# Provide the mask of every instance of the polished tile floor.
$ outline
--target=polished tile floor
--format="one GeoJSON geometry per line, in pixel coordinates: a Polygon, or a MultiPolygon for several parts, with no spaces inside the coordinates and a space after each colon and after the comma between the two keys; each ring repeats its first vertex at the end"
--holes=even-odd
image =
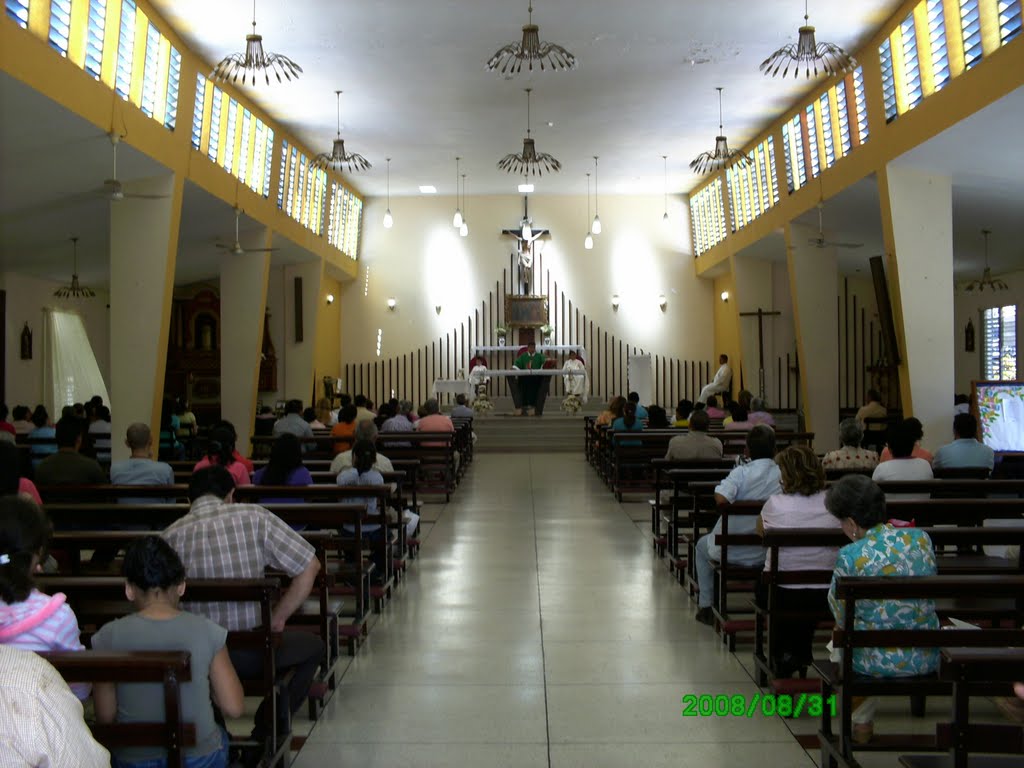
{"type": "Polygon", "coordinates": [[[686,694],[752,695],[757,691],[746,665],[726,650],[709,629],[693,621],[694,606],[652,553],[646,528],[647,505],[617,503],[579,454],[480,454],[449,505],[426,507],[423,550],[393,600],[372,627],[368,641],[345,671],[341,683],[296,761],[297,768],[350,765],[362,768],[456,766],[512,767],[613,766],[736,768],[815,765],[780,718],[681,718],[681,697],[686,694]]]}

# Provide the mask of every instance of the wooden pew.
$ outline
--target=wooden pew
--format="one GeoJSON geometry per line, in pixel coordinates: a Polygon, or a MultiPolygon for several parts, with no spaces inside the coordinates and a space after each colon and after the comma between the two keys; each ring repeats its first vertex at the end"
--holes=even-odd
{"type": "Polygon", "coordinates": [[[378,435],[377,448],[392,461],[419,460],[419,492],[435,495],[443,495],[445,502],[449,501],[457,480],[455,455],[456,447],[456,433],[429,433],[414,432],[410,433],[382,433],[378,435]]]}
{"type": "MultiPolygon", "coordinates": [[[[770,553],[772,567],[760,575],[766,600],[764,604],[753,603],[755,612],[754,657],[758,685],[765,686],[770,680],[776,693],[784,695],[818,690],[817,681],[783,678],[776,681],[771,648],[776,644],[781,619],[782,627],[791,618],[816,619],[829,628],[833,623],[831,613],[827,609],[816,615],[779,612],[776,606],[777,590],[795,584],[831,584],[833,570],[779,571],[779,550],[803,547],[841,547],[851,543],[840,528],[810,528],[806,529],[779,529],[765,531],[763,537],[764,546],[770,553]]],[[[947,600],[936,605],[940,615],[951,615],[964,620],[991,623],[1007,620],[1020,622],[1024,617],[1016,601],[976,597],[969,600],[947,600]]],[[[923,528],[936,547],[963,544],[974,546],[993,543],[1024,544],[1024,528],[923,528]]],[[[943,575],[1024,575],[1024,555],[1013,561],[997,558],[982,558],[951,554],[936,557],[939,573],[943,575]]]]}
{"type": "Polygon", "coordinates": [[[659,556],[668,551],[668,569],[681,575],[686,566],[686,559],[679,556],[679,545],[684,539],[683,529],[690,524],[690,513],[694,499],[688,492],[688,483],[698,481],[715,481],[725,477],[734,465],[733,461],[728,459],[678,460],[655,458],[650,462],[654,473],[654,495],[650,502],[652,519],[652,537],[659,556]],[[664,525],[668,531],[662,535],[661,530],[664,525]]]}
{"type": "Polygon", "coordinates": [[[851,716],[854,696],[949,696],[952,692],[952,681],[942,679],[936,674],[912,677],[864,677],[853,674],[853,649],[875,647],[920,648],[1024,648],[1024,630],[1016,628],[949,629],[861,630],[855,627],[856,603],[861,600],[970,598],[983,594],[989,597],[1019,600],[1024,593],[1024,576],[939,576],[931,577],[842,577],[837,580],[836,595],[844,605],[844,624],[834,632],[833,641],[837,649],[842,649],[842,663],[815,662],[814,667],[822,679],[822,695],[826,701],[835,694],[839,721],[839,734],[833,734],[830,707],[823,707],[819,734],[822,768],[858,765],[853,751],[899,751],[908,750],[938,751],[945,748],[936,737],[910,734],[876,734],[868,745],[853,744],[851,716]]]}
{"type": "MultiPolygon", "coordinates": [[[[268,702],[265,708],[265,728],[270,737],[263,746],[265,764],[272,765],[285,756],[290,746],[277,731],[275,692],[284,684],[276,681],[275,647],[280,644],[280,635],[271,631],[271,610],[280,593],[279,579],[189,580],[184,603],[195,602],[256,602],[260,605],[261,627],[254,630],[228,632],[228,647],[239,649],[258,649],[263,655],[263,675],[257,679],[241,680],[246,696],[258,696],[268,702]]],[[[64,593],[83,630],[83,641],[88,640],[95,630],[107,622],[132,612],[133,608],[124,595],[124,580],[119,577],[71,577],[39,576],[36,580],[39,589],[49,594],[64,593]]],[[[256,744],[252,742],[232,740],[235,745],[256,744]]]]}
{"type": "Polygon", "coordinates": [[[953,697],[951,722],[938,724],[937,741],[950,750],[948,756],[926,755],[908,755],[900,757],[900,764],[907,768],[1015,768],[1021,765],[1024,751],[1024,730],[1018,725],[997,724],[989,725],[970,724],[969,702],[972,696],[988,696],[1002,684],[1006,694],[1012,696],[1010,681],[1024,679],[1024,648],[980,648],[976,649],[944,648],[941,653],[939,678],[952,683],[953,697]],[[980,757],[977,753],[993,753],[1012,755],[1016,757],[980,757]]]}
{"type": "Polygon", "coordinates": [[[38,654],[56,668],[67,683],[154,683],[162,685],[165,716],[163,722],[144,722],[101,724],[95,723],[90,726],[94,738],[108,750],[127,747],[160,747],[167,751],[167,766],[181,768],[185,766],[185,749],[196,745],[195,724],[184,723],[181,696],[181,684],[191,681],[190,653],[161,651],[115,652],[86,650],[75,652],[48,652],[38,654]]]}

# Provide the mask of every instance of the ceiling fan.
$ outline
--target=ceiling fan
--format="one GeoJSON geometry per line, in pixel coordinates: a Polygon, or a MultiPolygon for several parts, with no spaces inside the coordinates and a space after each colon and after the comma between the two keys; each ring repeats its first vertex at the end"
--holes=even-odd
{"type": "Polygon", "coordinates": [[[857,249],[863,247],[864,243],[853,243],[829,241],[825,237],[823,229],[823,216],[824,202],[820,200],[817,206],[819,224],[818,235],[808,239],[808,243],[820,249],[828,247],[851,249],[857,249]]]}
{"type": "Polygon", "coordinates": [[[248,253],[261,253],[277,251],[280,248],[252,248],[246,249],[241,246],[239,236],[239,222],[242,211],[239,207],[235,207],[235,229],[234,240],[232,244],[218,243],[215,244],[217,248],[235,255],[244,255],[248,253]]]}
{"type": "Polygon", "coordinates": [[[112,177],[104,180],[102,188],[98,192],[112,202],[117,202],[126,198],[145,199],[159,199],[168,197],[168,195],[160,194],[149,194],[125,192],[121,183],[117,177],[117,149],[122,136],[112,131],[109,136],[112,146],[112,177]]]}

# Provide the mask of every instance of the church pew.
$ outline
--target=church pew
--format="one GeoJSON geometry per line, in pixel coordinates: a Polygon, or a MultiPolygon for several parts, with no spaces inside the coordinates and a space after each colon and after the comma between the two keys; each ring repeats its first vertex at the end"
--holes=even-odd
{"type": "Polygon", "coordinates": [[[1024,752],[1024,731],[1019,725],[997,724],[979,725],[970,723],[970,698],[976,696],[988,696],[1002,684],[1005,690],[1001,694],[1013,696],[1009,681],[1024,679],[1024,648],[980,648],[976,649],[944,648],[941,652],[939,678],[952,684],[952,709],[951,722],[937,725],[936,741],[949,750],[948,756],[926,755],[901,755],[900,764],[906,768],[1012,768],[1021,764],[1021,756],[1024,752]],[[987,753],[991,756],[981,757],[978,753],[987,753]],[[996,752],[1000,757],[990,755],[996,752]]]}
{"type": "Polygon", "coordinates": [[[693,499],[687,492],[687,484],[692,481],[706,481],[724,478],[734,465],[733,461],[726,459],[675,460],[655,457],[650,463],[654,473],[654,496],[650,501],[653,544],[661,557],[667,550],[670,572],[685,567],[685,561],[679,557],[679,544],[682,538],[682,528],[688,524],[693,499]],[[663,526],[667,528],[666,534],[660,533],[663,526]]]}
{"type": "MultiPolygon", "coordinates": [[[[776,673],[771,663],[771,649],[776,641],[780,617],[784,621],[800,615],[796,613],[779,613],[775,606],[777,590],[791,584],[831,584],[833,570],[809,571],[779,571],[779,549],[788,548],[832,546],[837,549],[851,542],[839,528],[809,528],[805,529],[781,529],[765,531],[763,537],[764,547],[771,552],[772,568],[762,572],[760,579],[765,601],[759,605],[755,600],[754,657],[758,685],[763,687],[776,673]]],[[[973,597],[968,600],[944,601],[937,606],[940,615],[951,615],[964,620],[991,623],[1007,620],[1019,624],[1024,617],[1024,606],[1015,601],[973,597]]],[[[1024,543],[1024,528],[973,527],[969,528],[923,528],[936,547],[978,546],[997,543],[1018,545],[1024,543]]],[[[1024,575],[1024,555],[1013,561],[1000,558],[981,558],[950,553],[935,557],[940,575],[1024,575]]],[[[786,678],[772,683],[776,693],[797,693],[816,689],[814,681],[796,681],[786,678]]],[[[809,616],[831,625],[832,614],[826,609],[821,614],[809,616]]]]}
{"type": "MultiPolygon", "coordinates": [[[[983,594],[989,597],[1019,600],[1024,591],[1024,576],[939,576],[929,577],[842,577],[837,580],[836,595],[844,605],[844,624],[833,632],[834,647],[842,650],[842,662],[815,662],[814,666],[822,681],[821,693],[826,702],[832,695],[836,697],[839,733],[835,735],[829,706],[823,707],[819,734],[822,768],[834,768],[839,765],[856,765],[854,751],[901,752],[905,750],[940,751],[946,747],[935,736],[908,734],[876,734],[867,745],[853,743],[851,716],[854,696],[950,696],[954,684],[936,674],[912,677],[862,677],[853,672],[854,649],[871,647],[934,648],[1024,648],[1024,630],[1006,628],[862,630],[855,627],[856,603],[863,600],[909,599],[964,599],[983,594]]],[[[990,688],[978,686],[990,695],[1006,690],[1005,683],[990,688]]]]}
{"type": "Polygon", "coordinates": [[[161,685],[165,716],[162,722],[141,722],[101,724],[92,722],[90,728],[96,741],[109,750],[125,747],[158,747],[166,750],[167,765],[172,768],[185,768],[185,749],[196,745],[195,724],[184,722],[180,686],[191,681],[190,653],[182,651],[150,651],[118,652],[86,650],[75,652],[44,652],[38,654],[57,670],[67,683],[151,683],[161,685]]]}
{"type": "Polygon", "coordinates": [[[414,433],[385,433],[378,435],[377,446],[378,450],[392,460],[416,460],[420,461],[419,472],[419,492],[434,495],[443,495],[446,502],[450,500],[450,495],[454,492],[457,480],[455,451],[456,437],[454,433],[414,433]]]}
{"type": "MultiPolygon", "coordinates": [[[[943,495],[951,493],[965,494],[957,498],[1003,500],[1008,499],[1012,501],[1014,497],[1024,497],[1024,481],[1012,479],[1000,480],[934,480],[904,481],[884,481],[877,484],[886,493],[943,495]]],[[[691,485],[691,490],[702,493],[713,492],[715,483],[706,482],[691,485]]]]}
{"type": "MultiPolygon", "coordinates": [[[[274,650],[280,643],[280,634],[271,630],[272,606],[281,593],[279,579],[266,578],[262,579],[189,580],[184,607],[190,602],[258,602],[260,607],[261,626],[251,631],[230,631],[227,637],[228,648],[259,649],[263,656],[263,675],[258,678],[241,680],[246,696],[257,696],[269,702],[265,710],[265,728],[270,737],[264,746],[264,764],[273,765],[288,753],[289,745],[277,730],[275,692],[278,688],[274,650]]],[[[64,593],[83,630],[83,639],[87,640],[102,624],[134,611],[124,594],[124,580],[119,577],[74,577],[40,576],[35,579],[40,590],[49,594],[64,593]]],[[[234,745],[256,745],[253,741],[233,740],[234,745]]]]}

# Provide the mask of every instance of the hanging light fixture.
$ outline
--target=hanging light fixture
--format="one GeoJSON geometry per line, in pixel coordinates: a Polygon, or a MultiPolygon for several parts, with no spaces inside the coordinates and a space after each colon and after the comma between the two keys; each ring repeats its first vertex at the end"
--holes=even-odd
{"type": "Polygon", "coordinates": [[[322,153],[316,156],[311,164],[316,168],[338,172],[361,172],[372,168],[371,163],[358,153],[346,153],[344,141],[341,137],[340,126],[340,96],[343,91],[337,90],[336,94],[337,106],[337,135],[330,153],[322,153]]]}
{"type": "Polygon", "coordinates": [[[527,100],[527,136],[524,141],[522,154],[508,154],[498,162],[497,167],[502,170],[517,175],[527,176],[531,175],[542,176],[544,172],[552,173],[560,171],[562,163],[548,153],[536,153],[534,141],[531,136],[530,117],[530,100],[531,88],[526,88],[527,100]]]}
{"type": "Polygon", "coordinates": [[[989,265],[988,252],[989,236],[991,235],[991,230],[983,229],[984,244],[985,264],[982,277],[968,283],[963,289],[967,292],[972,292],[976,290],[981,293],[987,288],[992,291],[998,291],[1007,290],[1008,286],[1006,282],[999,278],[993,278],[991,272],[989,265]]]}
{"type": "Polygon", "coordinates": [[[512,42],[499,49],[488,61],[486,66],[489,71],[499,71],[503,75],[511,76],[519,74],[525,65],[528,73],[532,73],[535,65],[542,71],[546,69],[567,71],[576,68],[577,64],[575,56],[559,45],[547,42],[541,42],[539,36],[539,26],[532,23],[532,0],[530,0],[528,10],[528,24],[521,29],[523,33],[521,43],[512,42]]]}
{"type": "Polygon", "coordinates": [[[391,229],[393,226],[393,217],[390,208],[390,167],[391,157],[386,158],[387,168],[387,207],[383,219],[383,225],[385,229],[391,229]]]}
{"type": "MultiPolygon", "coordinates": [[[[460,236],[464,238],[468,236],[469,232],[468,223],[466,216],[462,214],[459,230],[460,236]]],[[[462,181],[463,195],[462,193],[463,202],[462,207],[466,209],[465,196],[465,186],[466,174],[462,174],[462,181]]]]}
{"type": "Polygon", "coordinates": [[[253,10],[252,33],[247,35],[245,54],[234,53],[221,60],[214,68],[210,76],[214,81],[235,83],[240,79],[243,85],[251,78],[251,84],[255,87],[257,74],[263,74],[266,84],[270,85],[270,73],[274,74],[278,82],[282,82],[282,76],[287,80],[298,79],[299,74],[303,71],[299,65],[284,55],[264,52],[261,35],[256,34],[255,0],[253,0],[253,10]]]}
{"type": "Polygon", "coordinates": [[[598,211],[597,173],[598,156],[594,156],[594,195],[595,215],[592,224],[591,230],[594,235],[600,235],[602,231],[602,226],[598,211]]]}
{"type": "Polygon", "coordinates": [[[664,175],[663,187],[664,193],[664,211],[662,220],[666,223],[669,221],[669,216],[667,210],[667,155],[663,155],[664,175]]]}
{"type": "Polygon", "coordinates": [[[589,172],[586,174],[587,178],[587,212],[588,230],[584,240],[584,248],[587,250],[592,250],[594,243],[592,234],[589,228],[590,224],[590,218],[589,214],[590,208],[590,178],[591,174],[589,172]]]}
{"type": "Polygon", "coordinates": [[[769,56],[760,66],[760,70],[767,76],[778,76],[781,68],[781,77],[787,77],[791,66],[794,78],[798,77],[802,67],[807,78],[821,74],[832,76],[853,71],[857,65],[856,60],[839,46],[831,43],[817,43],[815,37],[815,28],[808,23],[809,19],[807,1],[805,0],[804,25],[799,28],[799,35],[797,43],[784,46],[769,56]]]}
{"type": "Polygon", "coordinates": [[[54,296],[60,298],[91,298],[95,297],[94,291],[87,287],[80,285],[79,280],[77,264],[77,243],[79,238],[76,235],[70,238],[73,245],[73,269],[72,278],[70,284],[59,288],[54,292],[54,296]]]}
{"type": "Polygon", "coordinates": [[[461,158],[457,156],[456,159],[457,168],[456,177],[456,210],[453,216],[452,224],[456,229],[460,228],[463,222],[462,214],[459,203],[460,164],[461,158]]]}
{"type": "Polygon", "coordinates": [[[715,148],[713,152],[703,152],[688,165],[697,174],[702,175],[719,170],[732,163],[742,168],[752,163],[751,157],[738,150],[730,150],[723,130],[722,109],[722,87],[717,87],[719,98],[720,117],[719,134],[716,138],[715,148]]]}

